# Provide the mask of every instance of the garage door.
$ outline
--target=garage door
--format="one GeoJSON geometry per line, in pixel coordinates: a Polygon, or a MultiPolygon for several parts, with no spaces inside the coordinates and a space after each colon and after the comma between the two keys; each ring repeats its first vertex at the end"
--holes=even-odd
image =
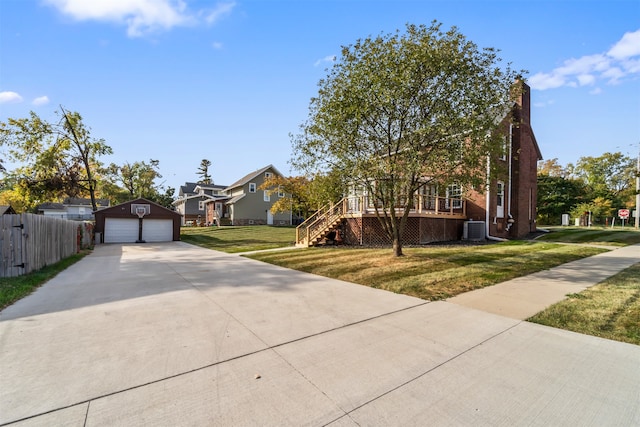
{"type": "Polygon", "coordinates": [[[138,238],[138,219],[136,218],[128,219],[130,218],[105,218],[104,243],[120,243],[135,242],[138,238]]]}
{"type": "Polygon", "coordinates": [[[173,240],[173,221],[169,219],[143,219],[143,239],[147,242],[164,242],[173,240]]]}
{"type": "MultiPolygon", "coordinates": [[[[105,218],[105,228],[104,243],[132,243],[138,241],[139,231],[139,222],[137,218],[105,218]]],[[[147,242],[161,242],[173,240],[173,221],[169,219],[143,219],[143,240],[147,242]]]]}

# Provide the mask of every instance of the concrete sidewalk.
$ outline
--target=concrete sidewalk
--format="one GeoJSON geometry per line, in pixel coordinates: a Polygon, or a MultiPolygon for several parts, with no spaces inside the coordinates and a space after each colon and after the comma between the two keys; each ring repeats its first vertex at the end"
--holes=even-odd
{"type": "Polygon", "coordinates": [[[465,293],[448,299],[449,302],[516,319],[524,320],[547,308],[551,305],[565,299],[567,294],[578,293],[612,276],[636,263],[640,262],[640,245],[634,245],[619,248],[590,257],[568,263],[543,271],[504,282],[488,287],[465,293]]]}
{"type": "Polygon", "coordinates": [[[640,424],[640,347],[549,328],[447,302],[430,302],[290,270],[176,242],[168,244],[103,245],[29,296],[0,313],[0,423],[23,426],[160,425],[314,425],[349,426],[362,425],[566,425],[619,426],[640,424]]]}

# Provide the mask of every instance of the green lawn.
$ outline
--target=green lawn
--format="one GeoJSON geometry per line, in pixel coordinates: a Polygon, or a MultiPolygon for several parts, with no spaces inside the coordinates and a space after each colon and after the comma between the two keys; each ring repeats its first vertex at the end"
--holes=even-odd
{"type": "Polygon", "coordinates": [[[181,240],[185,242],[220,251],[231,253],[246,252],[250,251],[270,249],[293,246],[295,241],[295,227],[255,226],[226,226],[222,227],[183,227],[181,230],[181,240]]]}
{"type": "Polygon", "coordinates": [[[548,227],[549,232],[537,240],[572,243],[591,244],[595,244],[615,246],[624,246],[640,243],[640,231],[636,231],[631,227],[613,229],[600,227],[548,227]]]}
{"type": "Polygon", "coordinates": [[[501,243],[472,246],[464,245],[433,246],[405,248],[403,257],[393,257],[391,249],[367,249],[340,247],[314,248],[252,254],[251,258],[289,268],[409,295],[428,300],[444,299],[467,291],[492,285],[507,280],[546,269],[571,261],[606,251],[600,248],[527,241],[512,241],[501,243]]]}
{"type": "Polygon", "coordinates": [[[560,302],[527,320],[537,323],[581,333],[640,345],[640,262],[597,285],[577,294],[568,295],[568,299],[560,302]]]}

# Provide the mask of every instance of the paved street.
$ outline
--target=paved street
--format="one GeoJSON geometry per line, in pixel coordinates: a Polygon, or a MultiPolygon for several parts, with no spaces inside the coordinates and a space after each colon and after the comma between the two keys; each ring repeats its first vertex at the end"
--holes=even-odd
{"type": "MultiPolygon", "coordinates": [[[[0,313],[0,425],[32,426],[175,425],[371,426],[390,425],[523,425],[640,426],[640,347],[549,328],[447,301],[431,302],[277,267],[236,256],[175,242],[162,244],[98,245],[93,253],[54,278],[36,292],[0,313]]],[[[640,260],[640,246],[627,251],[631,261],[640,260]]]]}

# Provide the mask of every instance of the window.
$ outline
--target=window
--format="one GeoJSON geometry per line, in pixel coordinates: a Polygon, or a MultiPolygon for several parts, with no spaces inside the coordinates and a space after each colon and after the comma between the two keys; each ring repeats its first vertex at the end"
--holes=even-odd
{"type": "Polygon", "coordinates": [[[497,204],[496,217],[501,218],[505,217],[504,216],[504,198],[505,194],[504,189],[504,182],[499,181],[497,184],[497,188],[496,192],[497,198],[497,204]]]}
{"type": "Polygon", "coordinates": [[[264,189],[263,196],[265,202],[270,202],[270,196],[269,191],[265,190],[264,189]]]}
{"type": "Polygon", "coordinates": [[[200,200],[198,205],[198,209],[202,211],[203,210],[205,209],[205,201],[200,200]]]}
{"type": "Polygon", "coordinates": [[[446,208],[452,207],[456,209],[462,208],[462,190],[459,184],[452,184],[447,186],[446,193],[446,208]]]}
{"type": "Polygon", "coordinates": [[[272,173],[270,172],[265,172],[265,178],[269,178],[272,177],[272,173]]]}
{"type": "Polygon", "coordinates": [[[278,197],[283,198],[281,197],[285,197],[285,194],[283,190],[279,187],[278,190],[278,197]]]}
{"type": "Polygon", "coordinates": [[[501,147],[500,158],[500,160],[506,160],[507,156],[508,150],[511,145],[513,134],[513,125],[511,124],[510,123],[508,133],[503,140],[503,143],[501,147]]]}
{"type": "Polygon", "coordinates": [[[251,193],[255,193],[256,191],[256,183],[249,183],[249,192],[251,193]]]}

